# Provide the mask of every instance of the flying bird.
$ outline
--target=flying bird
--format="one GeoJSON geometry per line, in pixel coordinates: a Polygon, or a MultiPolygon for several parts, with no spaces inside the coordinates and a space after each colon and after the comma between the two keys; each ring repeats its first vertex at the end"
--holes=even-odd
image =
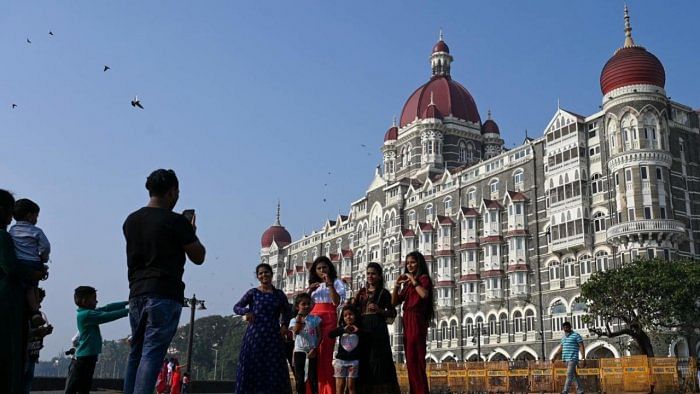
{"type": "Polygon", "coordinates": [[[17,106],[18,105],[13,103],[11,107],[13,109],[17,107],[17,106]]]}
{"type": "Polygon", "coordinates": [[[51,31],[50,31],[47,33],[51,36],[54,36],[54,33],[51,31]]]}
{"type": "Polygon", "coordinates": [[[27,37],[26,41],[29,45],[30,44],[32,43],[30,39],[28,38],[27,37]]]}
{"type": "Polygon", "coordinates": [[[366,144],[361,144],[361,147],[366,147],[366,144]]]}
{"type": "Polygon", "coordinates": [[[131,105],[134,107],[137,107],[141,109],[145,109],[144,108],[140,102],[140,101],[136,95],[131,101],[131,105]]]}
{"type": "Polygon", "coordinates": [[[105,65],[104,66],[103,72],[105,72],[111,69],[109,66],[105,65]]]}

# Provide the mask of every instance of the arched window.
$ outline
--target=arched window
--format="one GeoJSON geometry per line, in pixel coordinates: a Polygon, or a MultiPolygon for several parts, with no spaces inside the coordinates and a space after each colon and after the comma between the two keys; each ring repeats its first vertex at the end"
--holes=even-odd
{"type": "Polygon", "coordinates": [[[560,266],[558,261],[552,261],[549,265],[549,277],[550,281],[560,280],[560,266]]]}
{"type": "Polygon", "coordinates": [[[513,175],[513,182],[516,187],[518,186],[522,186],[524,179],[524,171],[521,169],[519,169],[515,171],[513,175]]]}
{"type": "Polygon", "coordinates": [[[622,119],[621,123],[623,143],[626,150],[632,149],[638,146],[637,139],[637,119],[628,112],[622,119]]]}
{"type": "Polygon", "coordinates": [[[515,311],[513,314],[513,320],[514,332],[517,333],[521,333],[525,330],[525,326],[521,311],[515,311]]]}
{"type": "Polygon", "coordinates": [[[569,257],[564,260],[564,275],[566,279],[574,278],[576,276],[576,272],[575,268],[576,264],[575,260],[573,258],[569,257]]]}
{"type": "Polygon", "coordinates": [[[508,323],[508,318],[507,313],[504,312],[500,314],[499,319],[499,326],[500,334],[506,334],[509,332],[508,323]]]}
{"type": "Polygon", "coordinates": [[[592,195],[603,192],[603,184],[601,175],[598,173],[592,175],[591,180],[591,191],[592,195]]]}
{"type": "Polygon", "coordinates": [[[612,152],[613,153],[617,151],[616,147],[617,129],[617,125],[615,120],[613,119],[609,119],[608,122],[607,135],[609,136],[611,153],[612,152]]]}
{"type": "Polygon", "coordinates": [[[432,204],[428,204],[425,208],[424,211],[426,219],[427,220],[431,220],[433,213],[433,206],[432,204]]]}
{"type": "Polygon", "coordinates": [[[462,140],[460,140],[458,145],[459,157],[459,162],[463,163],[467,161],[467,147],[466,143],[462,140]]]}
{"type": "Polygon", "coordinates": [[[452,206],[452,198],[450,197],[446,197],[443,202],[444,208],[445,213],[448,214],[450,213],[452,206]]]}
{"type": "Polygon", "coordinates": [[[605,216],[603,212],[597,212],[597,213],[593,215],[593,222],[594,232],[603,232],[606,230],[605,217],[605,216]]]}
{"type": "Polygon", "coordinates": [[[658,121],[655,115],[651,112],[647,112],[644,116],[643,121],[643,129],[644,137],[647,141],[649,148],[663,149],[660,143],[660,139],[657,135],[657,127],[658,121]]]}
{"type": "Polygon", "coordinates": [[[596,264],[596,271],[606,271],[611,268],[608,261],[609,259],[607,252],[603,251],[598,251],[595,256],[596,264]]]}
{"type": "Polygon", "coordinates": [[[468,144],[467,142],[467,159],[468,161],[472,161],[475,157],[475,150],[473,144],[469,142],[468,144]]]}
{"type": "Polygon", "coordinates": [[[450,339],[456,339],[457,337],[457,322],[453,320],[453,321],[450,322],[450,339]]]}
{"type": "Polygon", "coordinates": [[[474,336],[473,318],[469,317],[465,320],[465,325],[464,327],[466,331],[466,337],[470,337],[474,336]]]}
{"type": "Polygon", "coordinates": [[[529,332],[535,331],[535,315],[533,310],[529,309],[525,311],[525,316],[526,330],[529,332]]]}
{"type": "Polygon", "coordinates": [[[498,193],[498,183],[499,183],[498,179],[492,179],[489,184],[490,186],[490,191],[492,194],[497,193],[498,193]]]}
{"type": "Polygon", "coordinates": [[[489,335],[497,335],[499,334],[498,329],[498,325],[497,321],[496,316],[492,314],[488,318],[488,325],[489,335]]]}
{"type": "Polygon", "coordinates": [[[583,275],[590,275],[592,272],[592,260],[590,255],[586,254],[585,255],[579,256],[579,260],[580,274],[583,275]]]}
{"type": "Polygon", "coordinates": [[[405,167],[404,168],[409,166],[411,161],[411,145],[409,144],[407,145],[406,145],[402,148],[401,153],[402,167],[405,167]]]}

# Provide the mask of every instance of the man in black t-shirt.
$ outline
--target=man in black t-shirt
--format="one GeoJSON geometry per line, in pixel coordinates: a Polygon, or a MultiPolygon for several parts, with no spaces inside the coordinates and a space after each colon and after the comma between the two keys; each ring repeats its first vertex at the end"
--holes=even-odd
{"type": "Polygon", "coordinates": [[[129,298],[129,315],[132,332],[131,348],[124,383],[124,394],[152,393],[161,365],[178,325],[183,303],[185,286],[182,279],[186,257],[199,266],[204,262],[205,249],[195,234],[196,229],[194,216],[191,220],[182,215],[172,212],[179,198],[179,183],[174,171],[159,169],[150,174],[146,183],[150,198],[148,205],[130,214],[123,225],[126,247],[130,293],[129,298]]]}

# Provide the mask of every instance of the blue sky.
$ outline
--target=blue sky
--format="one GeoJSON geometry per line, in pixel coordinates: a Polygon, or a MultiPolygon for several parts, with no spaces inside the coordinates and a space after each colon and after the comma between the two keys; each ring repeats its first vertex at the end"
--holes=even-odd
{"type": "MultiPolygon", "coordinates": [[[[381,158],[379,149],[384,134],[412,91],[429,78],[428,56],[441,27],[454,59],[451,75],[473,94],[483,120],[490,108],[509,147],[522,141],[526,128],[531,136],[539,136],[561,101],[561,106],[583,115],[597,112],[601,97],[598,81],[603,64],[623,42],[622,1],[563,2],[559,1],[422,2],[418,1],[344,2],[300,1],[258,2],[209,1],[5,2],[0,6],[0,128],[3,141],[0,159],[0,186],[41,204],[40,225],[53,243],[51,278],[43,285],[50,296],[43,307],[57,330],[46,342],[45,360],[66,347],[75,329],[72,289],[82,284],[95,286],[103,303],[128,297],[122,222],[128,214],[146,203],[145,178],[153,168],[174,168],[181,180],[181,199],[176,209],[197,208],[200,237],[209,250],[204,267],[186,267],[187,292],[207,299],[208,313],[231,314],[232,306],[255,279],[252,271],[259,258],[260,235],[273,221],[277,198],[282,201],[282,222],[296,238],[343,212],[364,193],[381,158]],[[138,94],[145,110],[133,109],[128,102],[138,94]]],[[[700,55],[697,25],[700,3],[693,1],[629,1],[634,40],[657,55],[667,70],[666,92],[681,103],[700,108],[700,55]]],[[[126,319],[102,327],[105,338],[125,337],[129,331],[126,319]]]]}

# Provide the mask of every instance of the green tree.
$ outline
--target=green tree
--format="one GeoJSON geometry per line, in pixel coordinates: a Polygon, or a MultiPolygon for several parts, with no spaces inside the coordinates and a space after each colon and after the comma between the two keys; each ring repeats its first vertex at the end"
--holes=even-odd
{"type": "Polygon", "coordinates": [[[588,315],[585,321],[590,324],[598,318],[607,323],[604,328],[590,328],[589,330],[600,337],[616,337],[627,334],[634,339],[642,352],[648,356],[653,356],[654,352],[650,335],[658,333],[674,333],[684,335],[694,335],[700,326],[700,264],[694,261],[682,260],[668,262],[657,259],[651,260],[637,260],[614,270],[597,272],[581,286],[581,296],[578,300],[588,305],[588,315]],[[623,326],[614,331],[607,322],[617,320],[624,322],[623,326]]]}

